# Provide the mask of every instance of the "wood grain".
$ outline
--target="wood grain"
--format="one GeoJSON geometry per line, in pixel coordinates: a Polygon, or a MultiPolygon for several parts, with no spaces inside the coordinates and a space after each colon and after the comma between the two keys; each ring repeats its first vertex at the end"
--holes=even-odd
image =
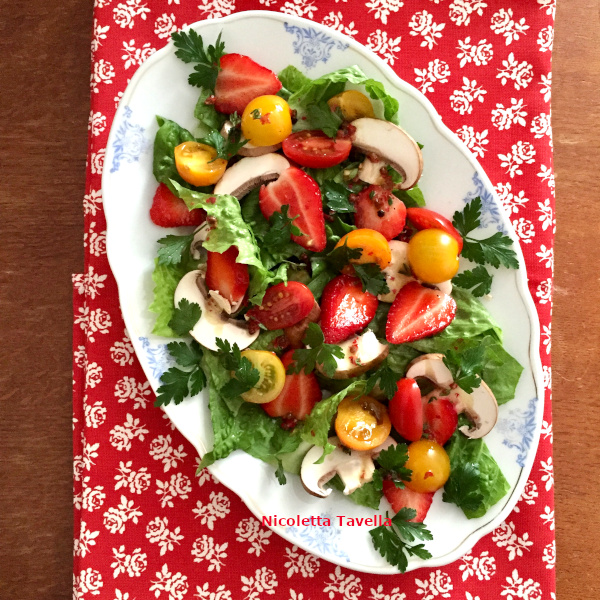
{"type": "MultiPolygon", "coordinates": [[[[0,111],[2,115],[0,199],[0,332],[2,336],[0,395],[2,400],[0,482],[0,565],[0,598],[48,600],[70,597],[72,557],[71,325],[71,273],[81,271],[83,263],[81,199],[84,191],[89,89],[89,48],[92,20],[92,0],[29,0],[26,11],[14,2],[0,1],[0,111]]],[[[556,502],[558,558],[557,567],[558,597],[573,600],[599,598],[600,519],[597,507],[600,490],[596,456],[600,423],[597,398],[600,337],[600,306],[597,293],[600,258],[600,202],[598,168],[600,161],[600,106],[597,99],[600,87],[599,0],[558,1],[554,62],[553,113],[557,191],[556,279],[553,331],[556,502]]]]}

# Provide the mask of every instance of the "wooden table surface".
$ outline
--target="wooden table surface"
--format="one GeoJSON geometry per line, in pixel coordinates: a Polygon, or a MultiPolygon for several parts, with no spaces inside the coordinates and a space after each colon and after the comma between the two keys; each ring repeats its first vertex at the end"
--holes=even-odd
{"type": "MultiPolygon", "coordinates": [[[[30,0],[24,4],[0,0],[0,114],[2,119],[0,153],[0,273],[1,396],[2,400],[0,482],[0,599],[45,600],[70,597],[72,572],[71,307],[71,274],[83,270],[82,216],[89,103],[89,46],[92,24],[92,0],[30,0]]],[[[600,329],[599,275],[600,255],[600,194],[599,189],[600,137],[600,42],[600,0],[559,0],[557,11],[552,112],[554,130],[557,203],[556,269],[553,330],[554,426],[558,598],[571,600],[600,598],[600,528],[598,458],[600,421],[598,400],[600,329]]]]}

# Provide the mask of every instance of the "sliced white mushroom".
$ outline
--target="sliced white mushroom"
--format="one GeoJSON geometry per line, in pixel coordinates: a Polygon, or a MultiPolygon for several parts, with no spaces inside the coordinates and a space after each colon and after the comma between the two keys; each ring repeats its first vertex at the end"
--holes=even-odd
{"type": "Polygon", "coordinates": [[[352,136],[353,145],[366,153],[374,153],[404,176],[404,181],[399,185],[400,189],[408,189],[416,185],[422,173],[423,163],[421,151],[418,145],[410,135],[399,127],[387,121],[365,117],[353,121],[352,125],[356,128],[352,136]]]}
{"type": "Polygon", "coordinates": [[[385,183],[385,179],[381,173],[381,169],[387,166],[387,163],[381,160],[373,161],[367,156],[363,162],[359,165],[357,174],[360,180],[366,183],[374,185],[382,185],[385,183]]]}
{"type": "MultiPolygon", "coordinates": [[[[344,379],[357,376],[376,366],[383,361],[388,354],[389,350],[389,345],[380,343],[374,332],[369,331],[359,335],[354,335],[337,345],[342,349],[344,354],[343,358],[334,357],[336,362],[336,370],[332,378],[335,379],[344,379]]],[[[318,364],[315,367],[323,374],[325,374],[322,365],[318,364]]]]}
{"type": "MultiPolygon", "coordinates": [[[[254,157],[274,152],[281,148],[281,143],[268,146],[256,146],[248,142],[238,150],[238,154],[242,156],[254,157]]],[[[234,125],[230,121],[226,121],[223,126],[220,132],[223,137],[228,138],[230,132],[234,125]]]]}
{"type": "Polygon", "coordinates": [[[452,285],[451,280],[446,280],[446,281],[435,284],[435,287],[442,292],[448,295],[451,295],[452,291],[452,285]]]}
{"type": "Polygon", "coordinates": [[[443,354],[425,354],[411,362],[405,376],[414,379],[418,377],[426,377],[439,388],[429,395],[439,395],[441,391],[453,403],[458,413],[466,413],[474,423],[474,427],[464,426],[460,427],[460,431],[470,438],[475,439],[481,438],[488,434],[496,424],[498,416],[498,406],[494,394],[486,383],[482,380],[479,386],[469,393],[456,385],[450,371],[443,362],[443,354]]]}
{"type": "Polygon", "coordinates": [[[286,158],[278,154],[270,153],[256,157],[248,157],[242,159],[226,170],[222,177],[216,185],[214,189],[214,194],[229,194],[241,198],[255,187],[263,183],[277,179],[282,172],[291,165],[286,158]]]}
{"type": "Polygon", "coordinates": [[[343,493],[346,495],[350,494],[367,482],[371,481],[375,470],[373,460],[381,451],[396,443],[389,436],[380,446],[368,451],[361,451],[351,450],[342,446],[338,438],[334,436],[328,439],[329,443],[336,446],[335,450],[326,456],[323,462],[319,464],[314,464],[322,456],[323,446],[313,446],[304,457],[300,474],[303,485],[310,494],[320,497],[328,497],[333,489],[322,487],[338,473],[345,486],[343,493]]]}
{"type": "Polygon", "coordinates": [[[250,333],[245,322],[232,319],[224,312],[214,298],[206,295],[199,286],[202,273],[199,269],[188,273],[181,279],[175,291],[174,302],[176,307],[183,298],[199,305],[202,311],[201,317],[194,327],[190,332],[191,336],[203,346],[211,350],[217,351],[216,338],[220,338],[229,341],[232,346],[235,342],[241,350],[248,347],[259,335],[259,330],[250,333]]]}
{"type": "Polygon", "coordinates": [[[408,283],[415,280],[411,275],[408,259],[408,243],[397,240],[390,240],[389,245],[391,252],[391,260],[388,266],[382,271],[386,279],[387,284],[390,291],[385,294],[380,294],[377,298],[381,301],[390,303],[394,301],[401,288],[408,283]]]}
{"type": "Polygon", "coordinates": [[[195,230],[193,239],[190,247],[190,251],[192,256],[195,260],[199,260],[202,255],[202,247],[207,238],[210,228],[206,221],[195,230]]]}

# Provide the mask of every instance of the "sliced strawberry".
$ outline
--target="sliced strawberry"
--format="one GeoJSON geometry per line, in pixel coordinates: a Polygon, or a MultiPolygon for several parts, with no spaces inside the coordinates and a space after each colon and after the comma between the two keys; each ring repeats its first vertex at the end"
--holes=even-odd
{"type": "MultiPolygon", "coordinates": [[[[315,404],[321,400],[322,394],[320,386],[314,373],[305,374],[303,370],[299,373],[286,375],[284,387],[279,396],[272,401],[261,406],[270,417],[283,417],[287,426],[304,419],[310,414],[315,404]]],[[[286,370],[293,362],[294,349],[284,354],[281,360],[286,370]]]]}
{"type": "Polygon", "coordinates": [[[397,392],[390,401],[388,407],[390,420],[393,426],[400,435],[405,439],[409,441],[416,441],[421,439],[423,431],[423,407],[420,390],[416,380],[409,378],[402,378],[397,383],[397,392]]]}
{"type": "Polygon", "coordinates": [[[454,319],[456,312],[456,302],[452,297],[438,290],[431,289],[423,286],[417,282],[410,282],[401,288],[389,311],[386,327],[386,338],[388,342],[395,344],[410,342],[432,335],[446,328],[454,319]]]}
{"type": "Polygon", "coordinates": [[[407,217],[414,226],[419,230],[432,228],[441,229],[456,239],[459,247],[459,255],[462,250],[463,244],[463,239],[461,235],[449,219],[436,212],[426,208],[418,207],[407,208],[407,217]]]}
{"type": "Polygon", "coordinates": [[[423,417],[425,421],[425,431],[428,435],[430,439],[432,439],[442,446],[447,443],[452,436],[458,425],[458,415],[452,402],[447,398],[438,398],[425,404],[423,411],[423,417]]]}
{"type": "Polygon", "coordinates": [[[346,275],[340,275],[331,280],[324,289],[321,300],[321,326],[326,343],[335,344],[344,340],[354,333],[363,329],[374,317],[378,306],[377,296],[363,290],[360,279],[346,275]]]}
{"type": "Polygon", "coordinates": [[[432,503],[434,492],[424,493],[415,492],[407,488],[397,488],[392,480],[383,480],[383,492],[386,498],[391,505],[392,509],[395,513],[399,512],[402,508],[411,508],[416,510],[416,515],[412,522],[423,522],[432,503]]]}
{"type": "Polygon", "coordinates": [[[240,116],[248,103],[258,96],[275,94],[281,89],[282,85],[274,72],[260,65],[248,57],[240,54],[226,54],[220,58],[220,70],[216,79],[215,92],[215,108],[220,112],[229,114],[237,111],[240,116]]]}
{"type": "Polygon", "coordinates": [[[212,252],[207,252],[207,259],[206,284],[209,290],[213,290],[218,291],[221,296],[229,301],[232,306],[242,301],[248,289],[249,283],[249,273],[247,265],[235,262],[238,256],[238,249],[232,245],[229,249],[222,253],[212,252]]]}
{"type": "Polygon", "coordinates": [[[303,235],[297,236],[293,235],[292,239],[305,249],[317,252],[324,251],[327,242],[325,231],[324,218],[320,188],[314,179],[297,167],[289,167],[283,171],[277,180],[261,187],[259,195],[259,205],[262,213],[267,220],[276,211],[280,212],[283,205],[289,205],[288,214],[290,218],[296,217],[293,224],[298,227],[303,235]]]}
{"type": "Polygon", "coordinates": [[[406,219],[406,208],[403,202],[393,194],[390,190],[378,185],[371,185],[358,194],[355,204],[356,209],[355,224],[358,228],[367,228],[380,232],[387,240],[391,240],[400,234],[404,230],[406,219]]]}
{"type": "Polygon", "coordinates": [[[206,217],[205,211],[201,209],[195,209],[190,211],[184,201],[174,195],[165,184],[160,183],[155,193],[150,211],[150,217],[154,224],[163,227],[196,226],[205,221],[206,217]]]}

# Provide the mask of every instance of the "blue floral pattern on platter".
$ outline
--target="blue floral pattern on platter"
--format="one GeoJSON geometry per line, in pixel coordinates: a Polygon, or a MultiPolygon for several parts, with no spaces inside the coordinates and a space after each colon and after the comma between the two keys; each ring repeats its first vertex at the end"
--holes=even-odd
{"type": "Polygon", "coordinates": [[[302,58],[302,64],[308,69],[313,68],[319,62],[327,63],[331,55],[331,51],[334,47],[338,50],[343,51],[347,49],[349,45],[340,41],[336,41],[323,32],[319,32],[315,29],[295,26],[284,23],[285,30],[289,33],[293,34],[297,37],[293,43],[293,49],[295,54],[300,54],[302,58]]]}
{"type": "Polygon", "coordinates": [[[532,398],[529,402],[526,410],[511,410],[508,415],[498,422],[498,431],[504,435],[504,439],[502,443],[509,448],[518,450],[518,455],[516,461],[519,466],[523,468],[533,441],[536,428],[536,410],[537,398],[532,398]]]}
{"type": "Polygon", "coordinates": [[[502,222],[499,205],[497,203],[492,192],[487,189],[480,177],[478,172],[475,172],[472,179],[476,189],[474,192],[469,192],[462,201],[466,204],[477,197],[480,197],[482,204],[482,210],[480,220],[480,227],[485,227],[489,225],[496,226],[497,230],[506,234],[507,232],[502,222]]]}
{"type": "Polygon", "coordinates": [[[132,163],[139,161],[141,155],[145,152],[149,145],[147,140],[144,134],[145,128],[132,122],[131,119],[133,112],[129,106],[124,106],[124,117],[121,124],[116,133],[116,138],[113,143],[113,150],[114,152],[112,166],[110,172],[113,173],[117,172],[121,166],[122,162],[132,163]]]}
{"type": "Polygon", "coordinates": [[[147,337],[139,337],[143,349],[145,353],[147,363],[151,370],[153,377],[159,380],[162,375],[166,371],[172,366],[174,366],[174,362],[170,355],[166,344],[152,345],[147,337]]]}
{"type": "Polygon", "coordinates": [[[334,517],[324,512],[320,515],[322,519],[328,518],[331,522],[331,526],[307,526],[301,527],[291,526],[286,528],[286,532],[303,542],[310,548],[325,555],[334,556],[350,561],[349,555],[338,547],[341,534],[341,530],[336,526],[334,517]]]}

